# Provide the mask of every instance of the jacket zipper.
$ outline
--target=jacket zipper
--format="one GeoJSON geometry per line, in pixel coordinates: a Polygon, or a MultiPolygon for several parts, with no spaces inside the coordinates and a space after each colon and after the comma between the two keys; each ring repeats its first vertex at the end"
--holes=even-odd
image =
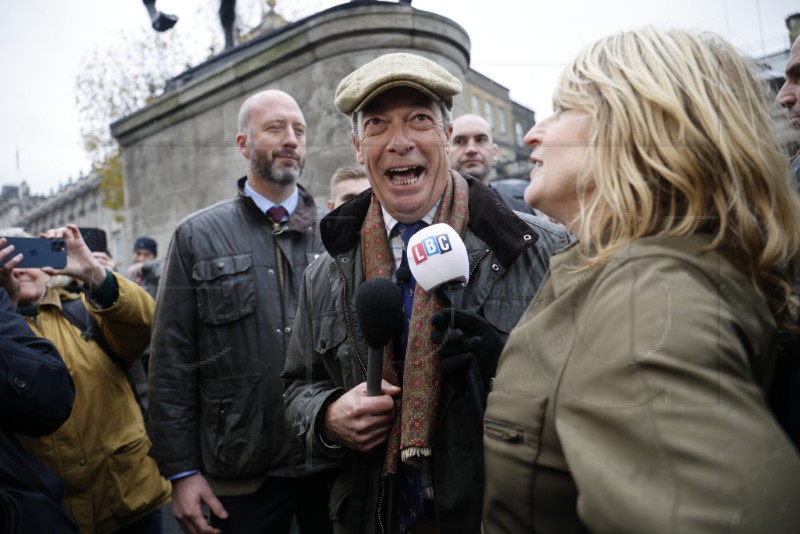
{"type": "Polygon", "coordinates": [[[385,534],[385,530],[382,519],[382,513],[383,499],[385,492],[385,479],[382,473],[379,473],[379,497],[377,509],[377,519],[381,534],[385,534]]]}
{"type": "Polygon", "coordinates": [[[342,292],[343,294],[343,306],[345,317],[346,328],[348,336],[350,348],[362,369],[366,381],[367,371],[366,366],[361,358],[356,346],[352,328],[349,306],[349,297],[347,280],[336,259],[334,259],[334,264],[344,285],[342,292]]]}
{"type": "Polygon", "coordinates": [[[490,253],[490,249],[485,249],[481,256],[477,258],[477,259],[470,269],[470,272],[469,272],[467,284],[472,280],[472,275],[473,277],[474,272],[481,261],[490,253]]]}
{"type": "MultiPolygon", "coordinates": [[[[382,519],[383,506],[383,502],[386,490],[385,485],[385,479],[380,473],[379,496],[377,510],[377,519],[381,534],[385,534],[385,530],[382,519]]],[[[472,276],[480,262],[491,252],[490,249],[485,249],[481,255],[476,260],[471,267],[468,277],[468,282],[472,280],[472,276]]],[[[344,281],[344,277],[340,269],[340,274],[344,281]]]]}

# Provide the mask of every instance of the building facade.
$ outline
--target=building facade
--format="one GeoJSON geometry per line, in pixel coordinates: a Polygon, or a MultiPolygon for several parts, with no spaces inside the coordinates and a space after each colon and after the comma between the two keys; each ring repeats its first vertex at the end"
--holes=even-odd
{"type": "Polygon", "coordinates": [[[32,196],[26,183],[24,181],[19,185],[4,185],[0,191],[0,229],[23,226],[20,223],[24,217],[35,209],[37,205],[44,201],[46,197],[42,196],[32,196]]]}
{"type": "Polygon", "coordinates": [[[508,89],[471,68],[466,71],[463,108],[455,107],[454,116],[469,113],[481,116],[487,121],[491,128],[494,141],[498,146],[499,157],[496,169],[496,179],[521,177],[526,179],[530,171],[530,148],[525,146],[523,140],[524,135],[535,123],[535,111],[511,100],[508,89]]]}
{"type": "Polygon", "coordinates": [[[101,179],[99,175],[92,173],[68,183],[48,197],[29,197],[19,193],[15,199],[0,199],[1,228],[20,227],[32,235],[36,235],[49,229],[61,227],[68,223],[75,224],[79,227],[98,228],[106,232],[108,245],[110,254],[122,267],[126,266],[130,256],[123,244],[126,228],[122,215],[105,206],[105,195],[100,186],[101,179]],[[19,209],[5,207],[17,205],[19,209]]]}

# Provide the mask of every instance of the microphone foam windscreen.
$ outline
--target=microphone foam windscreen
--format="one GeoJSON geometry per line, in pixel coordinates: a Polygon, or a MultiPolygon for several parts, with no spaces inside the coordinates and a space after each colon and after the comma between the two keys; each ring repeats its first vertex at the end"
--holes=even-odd
{"type": "Polygon", "coordinates": [[[383,348],[389,341],[402,321],[403,309],[403,299],[400,287],[389,279],[381,278],[372,278],[361,284],[356,294],[356,308],[357,318],[368,345],[375,348],[383,348]]]}

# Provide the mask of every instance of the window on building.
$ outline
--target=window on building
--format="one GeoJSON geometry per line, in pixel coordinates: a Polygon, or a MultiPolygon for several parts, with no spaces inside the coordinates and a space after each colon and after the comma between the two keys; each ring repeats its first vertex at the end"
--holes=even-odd
{"type": "Polygon", "coordinates": [[[523,127],[521,123],[517,121],[515,124],[515,132],[516,144],[519,146],[524,146],[524,131],[523,127]]]}
{"type": "Polygon", "coordinates": [[[471,98],[471,112],[474,114],[480,115],[480,103],[479,99],[477,95],[472,95],[471,98]]]}
{"type": "Polygon", "coordinates": [[[506,116],[504,108],[498,106],[497,111],[498,125],[498,129],[500,134],[506,134],[506,116]]]}
{"type": "Polygon", "coordinates": [[[489,125],[490,129],[494,131],[494,122],[493,107],[491,102],[487,101],[484,104],[484,117],[489,125]]]}

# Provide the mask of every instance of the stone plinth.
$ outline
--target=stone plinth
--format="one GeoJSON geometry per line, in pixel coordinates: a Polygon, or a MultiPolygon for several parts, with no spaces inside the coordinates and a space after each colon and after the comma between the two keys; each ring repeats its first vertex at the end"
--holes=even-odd
{"type": "MultiPolygon", "coordinates": [[[[131,242],[139,234],[155,236],[164,251],[177,221],[192,212],[235,194],[235,180],[245,174],[245,163],[235,146],[238,110],[243,101],[254,92],[270,88],[280,89],[294,96],[303,111],[308,125],[306,169],[301,181],[324,206],[330,177],[338,166],[355,164],[348,118],[340,114],[333,105],[334,92],[340,80],[357,67],[384,53],[403,51],[418,53],[442,65],[463,81],[469,64],[469,38],[462,28],[449,19],[400,4],[378,2],[374,3],[345,3],[256,38],[182,74],[171,82],[167,93],[149,106],[113,124],[111,130],[123,148],[127,216],[131,242]]],[[[464,107],[459,94],[455,106],[464,107]]]]}

